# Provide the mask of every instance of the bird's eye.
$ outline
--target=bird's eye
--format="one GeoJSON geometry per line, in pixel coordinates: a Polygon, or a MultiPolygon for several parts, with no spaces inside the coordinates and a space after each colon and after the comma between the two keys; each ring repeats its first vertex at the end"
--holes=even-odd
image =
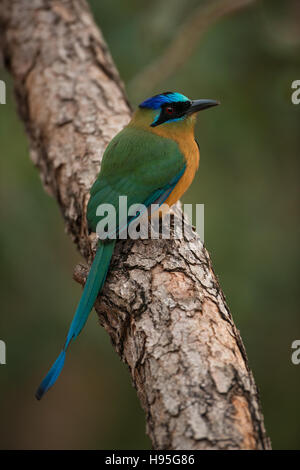
{"type": "Polygon", "coordinates": [[[166,113],[170,115],[173,114],[174,109],[172,108],[174,107],[169,106],[165,108],[166,113]]]}

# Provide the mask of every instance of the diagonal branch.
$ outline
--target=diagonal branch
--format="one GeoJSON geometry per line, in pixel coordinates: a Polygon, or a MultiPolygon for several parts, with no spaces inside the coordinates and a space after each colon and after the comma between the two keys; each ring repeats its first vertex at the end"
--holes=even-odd
{"type": "MultiPolygon", "coordinates": [[[[96,309],[101,323],[107,331],[117,352],[128,367],[146,416],[148,433],[155,449],[261,449],[270,447],[265,431],[256,387],[248,365],[245,350],[213,271],[209,256],[196,234],[192,232],[183,239],[126,241],[118,242],[106,284],[96,303],[96,309]]],[[[101,34],[95,25],[85,0],[2,0],[0,14],[1,38],[4,60],[14,79],[17,103],[29,138],[32,159],[39,171],[45,187],[56,199],[64,218],[66,227],[74,242],[89,262],[93,251],[94,237],[88,235],[85,216],[89,189],[98,172],[103,151],[109,140],[128,122],[130,111],[120,79],[101,34]]],[[[83,285],[87,274],[87,267],[77,266],[74,276],[83,285]]]]}
{"type": "Polygon", "coordinates": [[[178,71],[186,62],[193,53],[199,43],[200,39],[211,26],[226,15],[233,13],[253,3],[258,0],[209,0],[208,2],[200,4],[187,18],[176,33],[174,38],[160,56],[159,56],[139,73],[130,81],[128,86],[132,96],[142,99],[146,87],[148,93],[150,88],[150,93],[178,71]]]}

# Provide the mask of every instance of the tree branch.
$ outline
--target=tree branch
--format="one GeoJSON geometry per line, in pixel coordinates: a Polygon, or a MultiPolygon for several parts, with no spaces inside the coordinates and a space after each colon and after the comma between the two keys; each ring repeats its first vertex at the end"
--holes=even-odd
{"type": "Polygon", "coordinates": [[[255,2],[257,0],[209,0],[208,2],[200,4],[186,19],[176,33],[173,39],[159,57],[146,67],[129,82],[128,87],[132,95],[141,100],[147,86],[147,93],[150,87],[150,94],[154,90],[182,67],[190,57],[199,43],[199,40],[212,25],[225,16],[241,9],[255,2]]]}
{"type": "MultiPolygon", "coordinates": [[[[101,323],[109,334],[116,351],[129,368],[134,385],[146,414],[147,430],[155,449],[261,449],[270,447],[265,431],[256,387],[249,368],[244,348],[211,265],[209,256],[196,234],[191,230],[184,239],[125,241],[118,242],[105,286],[95,305],[101,323]]],[[[130,111],[119,76],[114,66],[105,43],[93,20],[85,0],[2,0],[0,13],[1,41],[5,63],[13,76],[18,106],[29,138],[31,158],[38,168],[45,187],[56,199],[63,215],[67,229],[82,254],[90,261],[96,237],[88,235],[85,213],[89,190],[99,170],[100,161],[107,142],[129,121],[130,111]]],[[[83,284],[89,269],[79,265],[74,272],[75,279],[83,284]]],[[[182,217],[178,209],[173,217],[182,217]]]]}

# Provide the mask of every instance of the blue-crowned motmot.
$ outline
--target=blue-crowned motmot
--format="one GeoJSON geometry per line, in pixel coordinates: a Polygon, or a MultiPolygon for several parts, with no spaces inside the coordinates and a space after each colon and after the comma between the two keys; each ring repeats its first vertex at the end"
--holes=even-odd
{"type": "MultiPolygon", "coordinates": [[[[119,196],[127,196],[128,205],[141,204],[148,207],[152,204],[166,204],[170,207],[183,195],[193,181],[199,162],[199,149],[194,137],[194,129],[197,112],[219,104],[217,101],[204,99],[192,100],[177,92],[167,92],[152,97],[141,103],[127,126],[112,139],[104,153],[100,172],[90,191],[90,197],[87,209],[87,217],[89,228],[95,232],[101,216],[97,215],[97,209],[101,204],[108,203],[114,206],[117,222],[119,218],[119,196]]],[[[118,234],[125,228],[115,225],[114,234],[109,234],[105,241],[100,238],[95,256],[79,303],[67,335],[62,351],[36,392],[37,399],[41,399],[45,393],[56,381],[63,367],[67,350],[71,342],[78,336],[85,324],[106,278],[118,234]]],[[[133,219],[128,218],[128,224],[133,219]]]]}

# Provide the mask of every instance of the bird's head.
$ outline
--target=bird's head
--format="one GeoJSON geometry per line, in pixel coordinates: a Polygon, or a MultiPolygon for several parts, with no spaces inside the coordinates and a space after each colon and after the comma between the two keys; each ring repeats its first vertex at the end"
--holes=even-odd
{"type": "Polygon", "coordinates": [[[202,110],[218,105],[218,101],[206,99],[191,100],[182,94],[175,92],[164,92],[166,93],[159,94],[147,99],[141,103],[134,119],[136,121],[141,121],[145,124],[153,128],[160,126],[168,126],[171,124],[177,123],[179,128],[184,124],[189,124],[193,125],[195,121],[195,113],[202,110]]]}

